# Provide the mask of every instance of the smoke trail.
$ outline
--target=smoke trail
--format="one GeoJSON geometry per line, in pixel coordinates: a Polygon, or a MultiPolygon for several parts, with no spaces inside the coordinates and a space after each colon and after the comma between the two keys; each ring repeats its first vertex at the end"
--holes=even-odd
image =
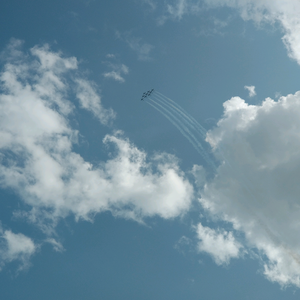
{"type": "Polygon", "coordinates": [[[176,123],[176,120],[172,119],[172,116],[166,109],[164,113],[164,111],[156,106],[155,105],[155,104],[161,107],[160,105],[150,98],[149,97],[149,101],[146,101],[147,103],[148,104],[158,111],[163,115],[179,130],[183,136],[187,138],[188,140],[193,146],[197,152],[201,155],[203,155],[203,153],[199,148],[197,145],[191,138],[188,134],[188,133],[184,131],[180,125],[181,124],[176,123]],[[152,103],[148,102],[151,101],[152,103]]]}
{"type": "MultiPolygon", "coordinates": [[[[155,105],[160,107],[160,109],[152,104],[151,106],[158,110],[161,113],[166,117],[167,117],[170,122],[179,129],[182,134],[191,142],[194,147],[201,155],[205,155],[204,149],[199,147],[199,144],[197,143],[197,139],[193,136],[183,124],[172,115],[172,113],[155,101],[151,98],[148,99],[151,101],[153,102],[151,103],[155,103],[155,105]]],[[[149,102],[146,103],[150,104],[149,102]]]]}
{"type": "MultiPolygon", "coordinates": [[[[178,118],[177,119],[175,115],[174,117],[174,111],[167,106],[167,108],[162,106],[161,104],[162,104],[160,100],[156,99],[155,98],[155,102],[163,109],[172,115],[174,119],[178,121],[179,123],[184,129],[193,139],[197,144],[199,148],[200,148],[202,152],[203,150],[203,154],[205,154],[205,150],[199,140],[195,137],[194,133],[190,131],[187,127],[188,126],[189,126],[189,123],[186,122],[186,120],[180,117],[178,118]],[[184,122],[185,124],[185,125],[183,124],[184,122]],[[187,126],[185,126],[186,124],[187,126]]],[[[178,113],[177,114],[178,116],[178,113]]]]}
{"type": "MultiPolygon", "coordinates": [[[[173,120],[172,124],[173,124],[180,130],[183,135],[183,131],[185,132],[184,136],[189,140],[197,151],[213,169],[213,171],[216,171],[216,167],[212,160],[209,157],[199,141],[189,129],[173,114],[166,108],[161,105],[151,98],[148,99],[151,101],[161,108],[162,109],[156,109],[161,113],[166,116],[161,110],[164,110],[173,120]],[[174,124],[177,122],[177,125],[174,124]]],[[[171,121],[169,117],[168,119],[171,121]]]]}
{"type": "MultiPolygon", "coordinates": [[[[170,102],[163,99],[157,97],[160,97],[156,95],[154,95],[157,105],[159,105],[157,102],[161,103],[160,107],[172,114],[173,118],[179,121],[180,123],[184,128],[197,144],[200,149],[201,149],[202,155],[206,162],[212,167],[214,172],[215,172],[217,168],[215,164],[212,159],[211,159],[199,140],[199,139],[194,136],[199,134],[201,139],[204,140],[203,135],[204,134],[199,133],[198,129],[193,125],[191,120],[190,119],[188,114],[184,113],[182,113],[180,106],[178,106],[180,109],[175,108],[174,106],[169,103],[170,102]],[[185,123],[186,126],[185,126],[181,123],[185,123]],[[173,115],[175,114],[176,116],[173,115]]],[[[205,143],[207,143],[206,140],[205,143]]]]}
{"type": "MultiPolygon", "coordinates": [[[[154,99],[150,98],[152,102],[153,102],[168,114],[172,118],[174,122],[177,122],[181,129],[182,129],[189,135],[191,139],[193,139],[195,145],[197,145],[197,148],[201,151],[204,156],[205,152],[205,151],[202,146],[197,139],[188,129],[184,124],[182,124],[181,120],[178,120],[169,110],[158,103],[154,99]]],[[[161,110],[160,111],[161,113],[161,110]]]]}
{"type": "Polygon", "coordinates": [[[197,129],[198,127],[199,132],[201,133],[203,138],[205,139],[207,131],[203,126],[202,126],[191,116],[181,107],[174,101],[173,100],[169,98],[157,91],[154,92],[156,93],[167,100],[168,102],[172,103],[173,106],[176,106],[179,111],[189,120],[190,120],[191,124],[193,124],[197,129]]]}
{"type": "Polygon", "coordinates": [[[154,94],[154,98],[155,96],[157,100],[161,102],[175,113],[181,119],[193,130],[195,130],[197,134],[199,134],[201,138],[205,140],[205,136],[206,132],[205,133],[199,132],[198,128],[194,125],[188,114],[184,113],[185,112],[181,109],[175,106],[169,101],[168,101],[159,95],[154,94]]]}
{"type": "MultiPolygon", "coordinates": [[[[162,94],[156,91],[153,93],[157,100],[161,102],[176,114],[182,121],[183,122],[194,131],[197,136],[198,134],[200,138],[207,146],[208,142],[206,140],[206,136],[207,132],[205,128],[202,126],[190,115],[174,101],[168,98],[162,94]]],[[[201,144],[201,148],[205,151],[210,161],[210,165],[213,167],[214,171],[217,169],[213,159],[209,157],[209,152],[212,152],[207,149],[204,149],[200,141],[198,139],[198,143],[201,144]]],[[[221,150],[221,148],[217,148],[219,149],[215,149],[215,154],[218,153],[223,160],[224,161],[229,164],[229,163],[226,159],[221,150]]],[[[213,157],[216,158],[216,156],[213,157]]]]}

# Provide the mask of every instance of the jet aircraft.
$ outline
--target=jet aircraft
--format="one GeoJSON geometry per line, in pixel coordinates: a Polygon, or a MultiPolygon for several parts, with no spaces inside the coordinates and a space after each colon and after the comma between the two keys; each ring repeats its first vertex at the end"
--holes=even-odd
{"type": "Polygon", "coordinates": [[[154,89],[152,89],[148,91],[143,93],[141,100],[143,100],[149,96],[153,93],[154,89]]]}

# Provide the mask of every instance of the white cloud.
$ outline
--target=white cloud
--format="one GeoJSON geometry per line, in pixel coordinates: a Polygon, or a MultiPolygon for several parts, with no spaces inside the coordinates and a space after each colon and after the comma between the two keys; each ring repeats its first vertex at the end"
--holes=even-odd
{"type": "Polygon", "coordinates": [[[97,92],[97,88],[96,84],[90,81],[81,78],[77,78],[76,80],[75,78],[76,88],[76,95],[79,100],[81,107],[91,112],[104,124],[106,124],[111,120],[115,118],[115,114],[113,110],[111,109],[107,110],[102,107],[101,104],[101,99],[97,92]]]}
{"type": "Polygon", "coordinates": [[[215,155],[223,162],[219,167],[215,178],[204,185],[200,201],[205,209],[215,216],[232,223],[236,230],[241,230],[245,235],[248,247],[252,248],[267,257],[264,268],[265,275],[271,280],[278,282],[282,285],[294,284],[300,287],[300,241],[298,237],[300,226],[300,204],[299,199],[300,189],[298,181],[300,174],[300,91],[295,94],[280,98],[277,102],[268,98],[260,105],[249,105],[239,97],[234,97],[224,103],[224,116],[218,123],[216,128],[208,132],[207,139],[214,149],[215,155]]]}
{"type": "MultiPolygon", "coordinates": [[[[76,58],[64,58],[61,53],[52,52],[48,47],[34,47],[28,56],[18,52],[17,58],[10,57],[0,76],[2,94],[0,94],[0,183],[1,187],[13,189],[32,210],[15,213],[15,216],[25,216],[30,221],[37,224],[50,238],[54,227],[60,219],[72,214],[77,219],[91,220],[95,214],[104,211],[110,211],[115,215],[142,221],[144,217],[158,216],[165,218],[174,218],[188,211],[193,195],[193,188],[180,170],[175,157],[165,154],[149,157],[146,153],[135,146],[119,132],[106,136],[103,140],[104,146],[112,150],[111,158],[94,166],[72,150],[78,132],[70,127],[68,117],[76,108],[69,99],[68,91],[74,86],[73,91],[80,101],[81,107],[90,111],[104,124],[112,116],[112,112],[102,108],[94,84],[79,76],[77,71],[74,75],[67,73],[77,68],[76,58]]],[[[52,240],[47,240],[59,250],[59,245],[52,240]]]]}
{"type": "Polygon", "coordinates": [[[125,80],[122,76],[123,73],[125,75],[129,73],[129,69],[126,65],[122,64],[115,64],[109,63],[109,65],[113,70],[109,72],[107,72],[103,74],[105,78],[110,78],[123,83],[125,80]]]}
{"type": "Polygon", "coordinates": [[[3,267],[7,263],[14,261],[19,261],[20,265],[18,270],[21,270],[29,266],[29,260],[32,255],[37,251],[37,247],[32,240],[28,237],[20,233],[16,234],[9,230],[2,231],[1,228],[0,239],[0,266],[3,267]]]}
{"type": "MultiPolygon", "coordinates": [[[[43,102],[47,101],[49,105],[45,105],[45,115],[51,107],[56,107],[59,113],[66,116],[73,111],[74,105],[67,99],[70,92],[75,92],[78,99],[82,107],[92,112],[103,124],[107,123],[109,119],[114,117],[112,110],[106,110],[101,105],[101,98],[96,93],[96,85],[77,75],[75,71],[79,68],[75,57],[68,58],[64,58],[61,52],[52,52],[47,44],[41,47],[36,46],[31,49],[28,57],[21,50],[22,42],[18,40],[12,40],[5,51],[2,54],[3,59],[8,62],[5,66],[1,76],[2,87],[5,91],[9,91],[13,95],[5,94],[1,95],[6,99],[5,106],[10,96],[31,98],[29,107],[22,107],[28,111],[35,102],[36,98],[40,98],[43,102]],[[76,75],[69,79],[71,72],[76,75]]],[[[20,101],[17,105],[26,106],[28,103],[20,101]]],[[[43,116],[34,115],[38,119],[43,118],[43,116]]],[[[40,107],[36,107],[37,112],[40,107]]],[[[46,128],[48,123],[43,126],[46,128]]]]}
{"type": "Polygon", "coordinates": [[[255,87],[256,86],[244,86],[245,89],[248,90],[249,94],[249,97],[253,97],[256,96],[255,87]]]}
{"type": "Polygon", "coordinates": [[[241,244],[236,241],[232,233],[222,230],[217,231],[210,228],[202,226],[202,224],[198,224],[197,229],[197,236],[200,241],[198,245],[198,250],[210,254],[218,265],[227,264],[229,263],[231,258],[238,258],[240,255],[240,248],[242,248],[241,244]]]}
{"type": "Polygon", "coordinates": [[[65,250],[62,244],[53,238],[48,238],[44,241],[47,243],[51,244],[53,247],[53,249],[57,252],[61,252],[65,251],[65,250]]]}

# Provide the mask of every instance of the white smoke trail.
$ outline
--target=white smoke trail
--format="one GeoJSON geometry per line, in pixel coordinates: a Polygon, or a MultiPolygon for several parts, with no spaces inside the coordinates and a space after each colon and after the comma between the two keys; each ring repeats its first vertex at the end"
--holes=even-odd
{"type": "MultiPolygon", "coordinates": [[[[184,125],[180,119],[176,118],[168,108],[164,107],[155,101],[151,98],[148,99],[150,99],[154,102],[162,109],[173,118],[173,121],[178,123],[178,126],[175,127],[180,128],[185,131],[186,134],[190,137],[189,141],[190,141],[198,152],[211,167],[212,167],[214,173],[216,170],[217,169],[214,163],[205,150],[200,142],[190,130],[184,125]],[[191,138],[194,141],[192,142],[191,142],[191,138]]],[[[162,111],[160,110],[159,110],[160,112],[162,111]]],[[[187,137],[186,135],[184,136],[187,137]]]]}
{"type": "Polygon", "coordinates": [[[168,107],[164,107],[161,102],[161,101],[155,98],[155,101],[159,106],[170,114],[171,114],[174,119],[178,122],[191,137],[194,140],[198,147],[206,157],[206,159],[210,160],[205,151],[201,143],[197,138],[193,132],[191,132],[187,126],[189,126],[189,125],[184,118],[183,120],[180,116],[179,118],[174,115],[174,111],[167,106],[168,107]],[[185,125],[183,124],[184,122],[185,124],[185,125]]]}
{"type": "Polygon", "coordinates": [[[185,112],[181,109],[172,104],[172,103],[161,96],[157,94],[154,94],[155,99],[162,103],[162,104],[166,106],[171,110],[188,126],[198,134],[200,135],[201,139],[205,140],[205,137],[206,131],[205,134],[199,131],[195,125],[192,122],[188,114],[184,113],[185,112]]]}
{"type": "Polygon", "coordinates": [[[174,106],[176,106],[179,111],[190,121],[192,125],[193,123],[194,127],[198,128],[199,132],[200,132],[204,140],[206,137],[207,130],[202,126],[190,115],[180,106],[174,101],[171,99],[167,97],[161,93],[157,91],[154,92],[167,100],[165,101],[167,101],[174,106]]]}
{"type": "Polygon", "coordinates": [[[148,104],[158,111],[163,115],[180,131],[183,136],[187,138],[190,143],[192,144],[195,149],[201,156],[205,155],[193,140],[187,132],[185,132],[180,123],[178,125],[178,120],[172,118],[175,118],[165,109],[160,105],[157,103],[152,99],[148,97],[148,101],[145,102],[148,104]],[[156,106],[160,106],[161,108],[161,109],[158,107],[156,106]]]}
{"type": "MultiPolygon", "coordinates": [[[[170,111],[158,103],[154,99],[150,98],[147,99],[153,103],[155,103],[156,107],[154,107],[152,103],[152,106],[155,108],[166,117],[167,117],[170,122],[179,129],[180,129],[180,132],[187,138],[188,138],[195,148],[201,155],[205,155],[205,151],[198,142],[198,141],[193,134],[191,134],[187,127],[183,125],[181,121],[176,118],[170,111]],[[160,108],[157,107],[158,105],[160,108]],[[188,135],[189,137],[189,138],[187,137],[188,135]]],[[[146,103],[150,104],[149,102],[146,103]]]]}
{"type": "MultiPolygon", "coordinates": [[[[192,125],[190,120],[189,119],[187,114],[182,115],[179,111],[180,110],[174,111],[174,108],[170,107],[170,106],[169,102],[164,102],[162,103],[163,100],[159,99],[156,97],[157,98],[152,99],[153,102],[155,100],[157,105],[158,105],[172,116],[176,121],[177,122],[179,122],[179,126],[185,130],[187,132],[197,145],[197,147],[201,150],[201,154],[205,160],[212,168],[215,173],[216,169],[216,166],[212,159],[209,156],[207,152],[203,147],[201,143],[197,137],[195,135],[199,134],[198,130],[192,125]],[[194,133],[190,130],[187,126],[191,128],[194,132],[194,133]],[[174,116],[175,113],[178,117],[174,116]],[[182,124],[185,123],[186,125],[182,124]]],[[[203,139],[201,134],[200,137],[203,139]]]]}

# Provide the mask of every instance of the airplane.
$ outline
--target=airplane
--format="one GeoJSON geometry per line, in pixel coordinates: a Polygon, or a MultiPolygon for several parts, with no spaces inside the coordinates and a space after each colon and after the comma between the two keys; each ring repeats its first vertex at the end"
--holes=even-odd
{"type": "Polygon", "coordinates": [[[148,97],[149,96],[153,93],[154,89],[152,89],[148,91],[143,93],[141,100],[141,101],[148,97]]]}

